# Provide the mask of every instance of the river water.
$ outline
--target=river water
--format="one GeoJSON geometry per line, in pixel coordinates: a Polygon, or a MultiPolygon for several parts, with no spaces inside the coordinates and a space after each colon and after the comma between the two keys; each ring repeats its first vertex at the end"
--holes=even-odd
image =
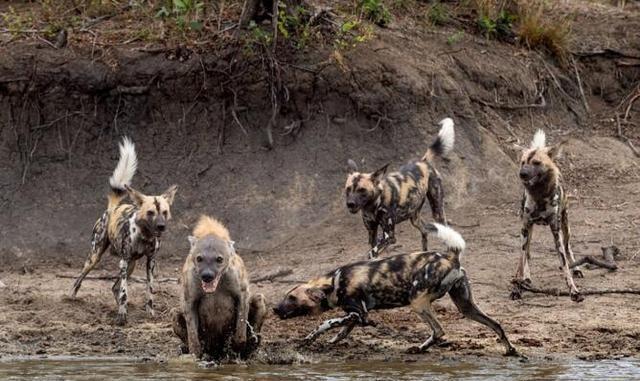
{"type": "Polygon", "coordinates": [[[115,358],[85,358],[81,359],[60,357],[43,359],[4,359],[0,361],[0,380],[20,381],[25,380],[56,381],[68,380],[97,381],[128,380],[182,380],[186,381],[205,380],[322,380],[330,381],[355,380],[565,380],[640,380],[640,361],[626,359],[589,362],[578,360],[563,363],[557,360],[548,362],[540,361],[521,362],[513,359],[468,362],[448,361],[439,363],[419,362],[355,362],[290,365],[228,365],[206,368],[189,361],[147,362],[115,358]]]}

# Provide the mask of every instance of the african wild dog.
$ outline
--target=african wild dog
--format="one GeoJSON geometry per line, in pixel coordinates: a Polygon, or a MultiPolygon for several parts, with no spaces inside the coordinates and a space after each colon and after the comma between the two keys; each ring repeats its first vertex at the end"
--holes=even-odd
{"type": "Polygon", "coordinates": [[[523,151],[520,166],[519,176],[524,186],[524,190],[520,212],[522,223],[521,235],[523,252],[518,265],[511,296],[512,299],[520,299],[522,290],[518,283],[523,282],[531,282],[531,276],[529,267],[531,235],[534,225],[549,225],[554,238],[555,248],[560,260],[561,268],[564,272],[567,284],[573,301],[580,302],[584,300],[574,283],[573,276],[582,277],[582,272],[578,269],[571,271],[569,265],[576,261],[570,244],[570,230],[568,221],[567,198],[561,183],[561,173],[553,159],[557,157],[563,143],[548,147],[545,143],[545,133],[538,129],[529,148],[521,147],[523,151]]]}
{"type": "Polygon", "coordinates": [[[346,265],[290,290],[274,311],[282,320],[297,316],[314,315],[338,307],[342,308],[346,315],[342,317],[327,320],[305,338],[305,342],[313,341],[321,334],[333,328],[343,327],[330,343],[335,343],[345,338],[356,325],[374,325],[367,318],[369,311],[379,309],[390,309],[409,305],[432,329],[432,335],[415,350],[423,351],[435,344],[441,343],[444,332],[435,316],[431,303],[448,293],[457,307],[464,316],[488,327],[495,331],[506,350],[506,355],[517,355],[499,323],[484,314],[475,304],[466,272],[461,266],[460,259],[466,243],[459,234],[451,228],[438,224],[425,224],[425,229],[435,233],[447,246],[447,253],[431,252],[420,252],[397,255],[374,261],[365,261],[346,265]]]}
{"type": "Polygon", "coordinates": [[[361,210],[364,224],[368,232],[371,249],[368,253],[369,260],[375,258],[387,247],[396,242],[395,233],[395,225],[409,219],[414,227],[418,229],[422,236],[422,249],[426,251],[428,247],[427,230],[421,215],[421,210],[426,198],[429,201],[434,219],[439,223],[446,224],[444,206],[442,181],[440,175],[431,162],[435,157],[446,155],[454,146],[454,124],[452,119],[446,118],[440,122],[441,128],[437,137],[420,160],[413,160],[401,167],[399,171],[385,175],[388,164],[372,173],[360,173],[354,161],[349,159],[349,165],[353,172],[348,175],[345,187],[346,205],[349,211],[354,214],[361,210]],[[380,225],[384,236],[378,241],[377,234],[380,225]]]}
{"type": "Polygon", "coordinates": [[[75,298],[84,278],[97,264],[106,250],[110,248],[111,254],[119,257],[119,277],[113,286],[112,291],[118,305],[117,324],[122,325],[126,324],[128,294],[127,279],[133,271],[137,260],[146,257],[147,292],[146,310],[151,316],[155,316],[153,303],[155,267],[156,256],[160,245],[160,239],[171,216],[170,209],[178,186],[173,185],[161,195],[147,196],[131,188],[130,184],[137,168],[137,159],[134,145],[126,136],[119,147],[120,157],[117,165],[109,181],[111,190],[108,196],[108,208],[94,225],[90,253],[81,273],[75,281],[70,291],[70,297],[75,298]],[[127,195],[131,198],[133,204],[123,202],[127,195]]]}
{"type": "Polygon", "coordinates": [[[235,251],[228,230],[218,221],[207,216],[202,216],[194,229],[193,236],[189,237],[191,248],[183,267],[181,282],[182,295],[181,302],[181,310],[173,316],[173,331],[179,336],[189,352],[199,358],[204,354],[220,359],[224,354],[229,337],[234,350],[244,356],[256,349],[260,341],[259,336],[266,313],[265,299],[262,294],[250,294],[248,276],[242,259],[235,251]]]}

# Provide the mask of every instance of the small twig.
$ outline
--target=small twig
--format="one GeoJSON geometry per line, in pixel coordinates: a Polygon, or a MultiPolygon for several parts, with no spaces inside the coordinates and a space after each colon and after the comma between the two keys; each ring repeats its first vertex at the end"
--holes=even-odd
{"type": "Polygon", "coordinates": [[[571,57],[576,77],[578,84],[579,89],[585,109],[588,114],[590,111],[590,109],[587,102],[583,88],[582,83],[576,63],[574,58],[572,57],[571,57]]]}
{"type": "Polygon", "coordinates": [[[476,97],[470,96],[470,99],[485,106],[495,108],[499,108],[513,110],[519,109],[538,108],[546,108],[546,102],[541,93],[539,97],[540,99],[540,103],[528,104],[518,105],[514,105],[498,103],[494,103],[488,102],[476,97]]]}
{"type": "Polygon", "coordinates": [[[616,112],[615,116],[617,128],[617,136],[621,141],[626,142],[629,147],[630,147],[632,151],[636,156],[636,157],[640,157],[640,152],[633,144],[630,139],[623,134],[619,116],[617,112],[616,112]]]}
{"type": "Polygon", "coordinates": [[[276,272],[266,274],[266,275],[253,278],[250,279],[251,283],[257,283],[265,281],[273,281],[274,279],[284,277],[293,274],[293,270],[291,269],[281,269],[277,271],[274,271],[276,272]]]}

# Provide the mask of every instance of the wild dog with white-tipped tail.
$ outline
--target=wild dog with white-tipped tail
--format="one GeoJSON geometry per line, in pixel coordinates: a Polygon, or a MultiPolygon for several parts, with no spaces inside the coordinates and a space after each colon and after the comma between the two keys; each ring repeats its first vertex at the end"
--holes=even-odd
{"type": "Polygon", "coordinates": [[[110,189],[107,209],[94,225],[91,243],[91,250],[81,273],[75,281],[70,291],[70,297],[74,299],[86,275],[97,265],[105,251],[110,248],[111,253],[119,258],[119,276],[111,289],[118,305],[117,325],[125,325],[127,318],[127,310],[128,292],[127,279],[132,274],[137,260],[146,257],[147,288],[146,293],[146,310],[151,316],[155,315],[154,310],[155,276],[156,256],[160,246],[161,237],[171,217],[171,208],[177,189],[176,185],[171,186],[162,195],[148,196],[130,187],[131,181],[136,171],[138,163],[134,145],[131,140],[125,137],[119,147],[120,157],[117,165],[109,181],[110,189]],[[124,202],[127,195],[134,203],[124,202]]]}
{"type": "Polygon", "coordinates": [[[361,210],[364,224],[368,232],[371,249],[368,253],[369,259],[374,259],[387,247],[396,242],[394,226],[409,219],[414,227],[420,231],[422,238],[422,250],[428,250],[428,241],[426,225],[420,214],[426,199],[431,207],[433,217],[437,223],[447,224],[444,209],[444,195],[441,176],[433,165],[434,158],[443,156],[453,149],[454,141],[454,121],[450,118],[445,118],[440,122],[441,128],[438,135],[421,159],[413,160],[404,165],[397,171],[385,175],[389,163],[372,173],[360,173],[355,162],[349,158],[348,164],[352,171],[348,176],[345,187],[346,206],[349,211],[354,214],[361,210]],[[382,227],[383,237],[378,241],[378,227],[382,227]]]}
{"type": "Polygon", "coordinates": [[[356,325],[365,326],[374,324],[367,319],[369,311],[381,309],[391,309],[409,305],[432,329],[430,337],[419,346],[411,349],[415,352],[425,351],[430,347],[443,341],[444,332],[434,313],[432,302],[443,297],[447,293],[464,316],[490,328],[496,333],[509,356],[517,355],[500,324],[482,312],[474,302],[467,274],[460,264],[460,259],[466,245],[460,234],[448,227],[438,224],[426,224],[425,228],[442,240],[447,247],[447,252],[420,252],[397,255],[374,261],[365,261],[346,265],[290,290],[274,311],[282,320],[298,316],[313,315],[335,308],[341,308],[347,314],[342,317],[327,320],[305,338],[305,342],[311,342],[326,331],[340,327],[340,331],[330,342],[335,343],[347,337],[356,325]]]}
{"type": "Polygon", "coordinates": [[[569,266],[576,261],[570,243],[570,231],[567,208],[568,204],[567,197],[561,182],[561,173],[554,160],[559,154],[564,142],[551,146],[546,146],[546,136],[542,130],[538,130],[528,148],[520,147],[522,151],[520,166],[519,177],[523,184],[524,188],[520,212],[522,223],[521,233],[522,245],[522,253],[513,282],[511,294],[511,299],[520,299],[522,291],[521,282],[531,283],[531,276],[529,267],[531,235],[534,225],[549,225],[554,238],[555,248],[560,261],[560,267],[564,274],[567,285],[570,291],[571,299],[576,302],[582,302],[584,298],[575,285],[573,276],[582,277],[582,272],[578,269],[571,270],[569,266]]]}

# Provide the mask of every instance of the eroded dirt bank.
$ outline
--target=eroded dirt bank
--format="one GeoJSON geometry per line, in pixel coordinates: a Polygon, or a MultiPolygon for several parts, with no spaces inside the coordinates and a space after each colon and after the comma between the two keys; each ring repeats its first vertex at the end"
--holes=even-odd
{"type": "MultiPolygon", "coordinates": [[[[146,192],[160,192],[173,182],[180,186],[171,224],[160,257],[160,278],[175,278],[188,248],[186,235],[199,213],[211,213],[227,223],[253,277],[291,268],[293,275],[254,285],[273,304],[293,283],[364,257],[366,234],[359,218],[346,213],[341,195],[348,157],[371,169],[389,162],[396,168],[407,159],[422,154],[438,129],[435,122],[448,115],[456,120],[456,147],[448,160],[436,163],[445,177],[447,215],[469,243],[464,259],[479,305],[503,324],[515,345],[528,356],[574,356],[586,358],[638,355],[640,331],[636,322],[638,296],[594,296],[577,305],[564,298],[527,296],[521,303],[508,300],[508,289],[518,253],[518,219],[516,215],[520,189],[515,176],[513,142],[527,143],[537,128],[544,128],[552,142],[569,139],[561,166],[572,201],[571,217],[576,255],[596,255],[604,245],[616,244],[624,254],[619,271],[589,270],[577,286],[590,289],[640,287],[638,220],[640,171],[638,160],[626,144],[615,138],[614,112],[640,79],[637,66],[620,64],[625,58],[596,55],[578,58],[591,113],[586,113],[572,68],[562,68],[538,53],[468,35],[453,49],[447,42],[448,32],[393,26],[384,33],[335,60],[327,49],[293,57],[284,73],[290,99],[282,108],[270,140],[264,129],[270,113],[268,87],[249,73],[231,78],[227,71],[233,56],[190,55],[181,61],[168,59],[173,53],[147,53],[110,49],[96,60],[88,47],[54,51],[18,44],[2,58],[0,154],[0,282],[0,355],[30,354],[121,355],[160,357],[175,356],[178,341],[170,334],[168,310],[178,303],[176,284],[161,283],[158,297],[160,316],[153,321],[143,314],[143,284],[133,284],[129,327],[113,326],[115,308],[108,281],[86,280],[76,301],[63,298],[73,280],[57,276],[77,274],[86,254],[92,224],[104,209],[107,179],[117,159],[116,143],[125,133],[136,141],[141,166],[133,185],[146,192]],[[539,103],[542,94],[544,107],[507,107],[539,103]]],[[[334,347],[317,343],[307,349],[298,349],[294,341],[315,327],[321,318],[280,321],[271,315],[264,329],[264,349],[257,361],[284,362],[306,359],[427,359],[442,356],[500,356],[501,350],[489,331],[462,318],[449,301],[441,301],[438,310],[451,345],[420,356],[404,354],[407,348],[425,339],[428,328],[407,310],[372,314],[379,326],[356,330],[348,340],[334,347]]],[[[550,235],[544,227],[534,231],[532,273],[538,286],[564,287],[550,235]]],[[[602,47],[635,49],[632,29],[614,27],[640,24],[637,14],[623,16],[607,9],[611,22],[593,28],[600,33],[576,31],[590,37],[589,52],[602,47]]],[[[409,224],[399,226],[397,252],[414,250],[420,237],[409,224]]],[[[112,275],[115,268],[114,258],[106,258],[93,275],[112,275]]],[[[637,143],[640,134],[632,123],[623,125],[624,134],[637,143]]],[[[602,16],[597,7],[579,15],[584,23],[602,16]]],[[[632,118],[639,114],[637,105],[629,111],[632,118]]]]}

